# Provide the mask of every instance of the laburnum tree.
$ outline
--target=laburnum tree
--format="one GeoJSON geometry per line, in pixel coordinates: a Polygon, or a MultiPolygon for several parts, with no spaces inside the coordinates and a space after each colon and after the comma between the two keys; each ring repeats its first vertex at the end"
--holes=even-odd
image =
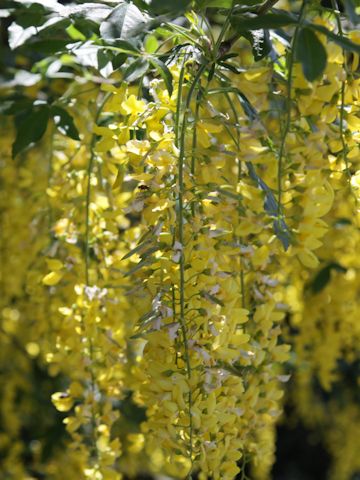
{"type": "Polygon", "coordinates": [[[321,442],[330,459],[329,468],[316,479],[355,480],[360,476],[360,279],[359,232],[360,162],[360,42],[358,1],[279,0],[157,0],[66,2],[54,0],[1,0],[0,161],[1,270],[0,325],[0,477],[7,480],[119,480],[123,478],[215,479],[269,480],[272,476],[278,424],[301,422],[321,442]]]}

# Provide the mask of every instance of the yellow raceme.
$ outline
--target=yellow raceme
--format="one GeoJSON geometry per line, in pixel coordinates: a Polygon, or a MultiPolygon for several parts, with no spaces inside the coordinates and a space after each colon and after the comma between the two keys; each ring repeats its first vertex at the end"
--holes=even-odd
{"type": "MultiPolygon", "coordinates": [[[[183,479],[198,471],[200,479],[231,480],[250,463],[252,479],[268,480],[275,455],[275,426],[281,415],[288,367],[294,366],[291,395],[297,413],[307,425],[323,427],[326,444],[333,457],[331,479],[348,480],[359,468],[356,429],[360,414],[350,389],[344,392],[345,409],[334,395],[327,406],[315,401],[314,381],[326,392],[332,392],[343,376],[339,363],[359,363],[359,258],[356,251],[359,239],[359,132],[357,80],[345,79],[345,111],[339,95],[344,76],[342,51],[328,42],[328,66],[322,78],[310,84],[296,63],[294,70],[290,131],[286,137],[281,179],[283,217],[291,239],[286,252],[269,205],[269,190],[277,200],[279,147],[283,130],[281,114],[273,105],[274,91],[285,100],[286,93],[268,61],[245,63],[245,72],[231,76],[232,83],[245,95],[257,111],[257,119],[251,120],[240,103],[236,104],[236,116],[220,93],[201,103],[198,116],[189,115],[184,144],[180,148],[174,115],[179,89],[180,60],[171,66],[175,87],[171,97],[160,79],[150,81],[154,102],[142,99],[137,87],[105,85],[100,90],[79,96],[81,142],[72,141],[49,129],[43,142],[23,155],[20,169],[11,158],[11,138],[3,136],[0,143],[2,169],[1,215],[3,236],[1,247],[2,256],[0,354],[1,376],[0,414],[4,421],[0,431],[0,471],[9,479],[31,478],[31,472],[41,472],[48,480],[77,479],[115,480],[145,472],[183,479]],[[40,412],[45,401],[49,420],[62,433],[49,456],[44,454],[46,440],[35,437],[27,446],[22,429],[34,429],[30,412],[40,412]],[[98,103],[109,94],[95,123],[93,105],[98,103]],[[346,115],[346,133],[340,131],[340,115],[346,115]],[[249,162],[266,188],[250,174],[249,162]],[[44,388],[44,398],[35,397],[44,388]],[[347,153],[342,150],[345,134],[347,153]]],[[[220,83],[214,78],[207,87],[218,88],[220,83]]],[[[12,127],[1,119],[3,131],[12,127]]],[[[195,97],[189,107],[195,113],[195,97]]]]}

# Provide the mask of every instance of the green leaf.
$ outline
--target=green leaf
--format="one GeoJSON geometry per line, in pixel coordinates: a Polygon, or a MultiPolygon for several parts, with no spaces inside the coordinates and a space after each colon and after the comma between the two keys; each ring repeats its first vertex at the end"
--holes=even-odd
{"type": "Polygon", "coordinates": [[[153,257],[147,257],[146,259],[141,261],[128,271],[124,273],[125,278],[126,277],[131,275],[135,273],[141,269],[146,266],[149,266],[157,260],[153,257]]]}
{"type": "Polygon", "coordinates": [[[159,243],[155,245],[146,250],[140,254],[141,259],[144,260],[145,260],[151,256],[149,255],[151,255],[156,252],[163,248],[164,248],[165,244],[163,243],[159,243]]]}
{"type": "Polygon", "coordinates": [[[130,39],[140,34],[143,30],[147,19],[139,9],[135,5],[128,3],[123,3],[113,9],[109,16],[100,24],[100,34],[104,39],[109,40],[121,39],[126,40],[130,39]]]}
{"type": "Polygon", "coordinates": [[[142,327],[146,326],[150,323],[155,319],[159,317],[159,312],[157,311],[152,310],[141,316],[137,323],[139,325],[142,327]]]}
{"type": "Polygon", "coordinates": [[[112,52],[103,49],[99,49],[97,53],[97,59],[98,67],[97,67],[100,73],[103,77],[108,78],[113,72],[113,63],[112,65],[113,56],[112,52]]]}
{"type": "MultiPolygon", "coordinates": [[[[64,18],[70,18],[74,19],[81,18],[85,18],[98,24],[108,16],[112,9],[110,6],[100,4],[95,2],[83,3],[79,5],[63,5],[55,0],[38,0],[34,1],[28,0],[21,0],[21,4],[27,6],[23,13],[25,18],[29,11],[35,13],[44,15],[45,14],[51,13],[59,15],[64,18]]],[[[28,26],[32,25],[34,22],[29,22],[28,26]]]]}
{"type": "Polygon", "coordinates": [[[0,9],[0,18],[7,18],[11,15],[12,11],[12,9],[8,8],[4,9],[0,9]]]}
{"type": "Polygon", "coordinates": [[[224,306],[224,304],[220,299],[213,295],[208,292],[204,291],[201,291],[200,294],[201,296],[212,303],[217,304],[221,306],[224,306]]]}
{"type": "Polygon", "coordinates": [[[44,35],[45,34],[59,28],[63,30],[69,24],[69,20],[67,18],[63,18],[59,16],[51,17],[51,18],[47,20],[40,26],[35,27],[35,26],[24,27],[14,22],[10,25],[8,29],[9,37],[9,47],[13,50],[23,45],[28,42],[31,38],[40,34],[44,35]]]}
{"type": "Polygon", "coordinates": [[[26,97],[22,96],[18,96],[14,95],[16,96],[0,97],[0,114],[5,115],[16,115],[31,109],[32,104],[33,104],[32,100],[26,97]]]}
{"type": "Polygon", "coordinates": [[[159,47],[159,43],[155,35],[147,35],[144,42],[144,47],[146,52],[151,54],[155,52],[158,48],[159,47]]]}
{"type": "Polygon", "coordinates": [[[49,0],[50,1],[45,0],[42,4],[39,0],[39,2],[35,2],[27,1],[16,2],[15,7],[13,12],[16,19],[17,24],[24,28],[30,27],[41,26],[46,20],[46,14],[53,13],[57,14],[58,9],[63,8],[58,2],[49,0]]]}
{"type": "Polygon", "coordinates": [[[314,32],[308,28],[305,27],[300,30],[295,53],[297,59],[301,62],[304,75],[307,80],[311,82],[322,76],[327,64],[327,55],[326,50],[322,43],[314,32]]]}
{"type": "Polygon", "coordinates": [[[199,2],[202,8],[206,7],[209,8],[223,8],[227,9],[232,7],[233,1],[234,0],[213,0],[205,1],[207,0],[199,2]]]}
{"type": "Polygon", "coordinates": [[[335,270],[344,273],[348,270],[337,263],[330,263],[323,268],[317,273],[310,286],[313,293],[320,293],[327,285],[331,279],[331,270],[335,270]]]}
{"type": "Polygon", "coordinates": [[[25,28],[21,26],[14,22],[9,26],[8,31],[9,46],[12,50],[22,45],[34,35],[36,35],[37,29],[32,26],[25,28]]]}
{"type": "Polygon", "coordinates": [[[256,182],[258,186],[265,194],[264,209],[270,216],[275,217],[273,225],[275,235],[276,235],[283,245],[285,251],[289,248],[291,241],[291,234],[289,229],[287,226],[285,221],[279,213],[279,205],[273,193],[266,183],[258,176],[253,165],[249,162],[245,162],[248,169],[250,178],[256,182]]]}
{"type": "Polygon", "coordinates": [[[291,243],[291,235],[286,223],[284,219],[282,218],[276,218],[273,223],[273,226],[274,232],[276,236],[281,242],[286,252],[289,247],[291,243]]]}
{"type": "Polygon", "coordinates": [[[166,64],[159,59],[155,57],[151,57],[150,60],[151,64],[156,68],[159,74],[160,74],[164,81],[169,94],[169,96],[171,96],[173,91],[173,80],[172,75],[169,69],[166,64]]]}
{"type": "Polygon", "coordinates": [[[243,0],[243,1],[239,3],[243,4],[240,6],[246,7],[250,7],[258,5],[264,3],[264,0],[243,0]]]}
{"type": "Polygon", "coordinates": [[[132,62],[126,70],[124,74],[124,80],[130,83],[138,79],[144,75],[148,70],[149,66],[149,62],[146,60],[142,58],[138,58],[132,62]]]}
{"type": "Polygon", "coordinates": [[[289,14],[283,13],[271,13],[263,15],[255,15],[251,14],[245,15],[233,15],[230,20],[231,23],[237,32],[243,32],[248,30],[271,29],[275,29],[297,23],[297,18],[289,14]]]}
{"type": "Polygon", "coordinates": [[[85,19],[98,24],[102,22],[111,12],[112,10],[110,6],[104,5],[97,3],[91,2],[93,3],[83,3],[79,5],[75,5],[63,6],[59,13],[63,16],[69,17],[75,20],[80,19],[85,19]]]}
{"type": "Polygon", "coordinates": [[[233,73],[238,74],[243,73],[244,70],[242,68],[228,62],[219,61],[218,64],[225,68],[233,73]]]}
{"type": "Polygon", "coordinates": [[[353,42],[347,38],[343,36],[338,35],[329,30],[325,27],[315,24],[308,24],[307,27],[317,31],[324,34],[332,41],[338,45],[343,49],[349,51],[358,53],[360,56],[360,45],[353,42]]]}
{"type": "Polygon", "coordinates": [[[70,24],[66,29],[66,31],[69,36],[72,40],[79,41],[85,41],[86,39],[86,38],[83,33],[78,30],[73,24],[70,24]]]}
{"type": "Polygon", "coordinates": [[[94,69],[99,69],[98,58],[98,52],[102,47],[99,46],[90,41],[85,42],[68,43],[67,47],[69,53],[76,58],[76,62],[80,65],[91,67],[96,68],[94,69]]]}
{"type": "Polygon", "coordinates": [[[142,243],[141,243],[131,250],[120,259],[123,260],[130,258],[133,255],[139,252],[145,248],[143,247],[145,247],[152,243],[152,239],[149,239],[142,243]]]}
{"type": "Polygon", "coordinates": [[[139,47],[141,47],[141,43],[137,41],[134,39],[130,39],[126,41],[124,40],[117,40],[112,43],[112,44],[118,51],[121,50],[125,53],[129,54],[134,53],[135,53],[139,54],[140,50],[139,51],[139,47]]]}
{"type": "Polygon", "coordinates": [[[2,81],[0,84],[0,89],[4,88],[23,87],[31,87],[41,81],[41,76],[37,73],[32,73],[25,70],[18,70],[10,81],[2,81]]]}
{"type": "Polygon", "coordinates": [[[241,105],[244,110],[244,112],[248,117],[251,121],[258,118],[258,114],[254,107],[253,106],[242,92],[238,91],[238,95],[239,101],[241,105]]]}
{"type": "Polygon", "coordinates": [[[64,108],[56,106],[51,106],[51,114],[53,118],[55,124],[58,129],[62,134],[71,138],[75,140],[80,140],[79,134],[74,122],[73,118],[64,108]]]}
{"type": "Polygon", "coordinates": [[[113,69],[114,71],[118,69],[124,64],[127,59],[127,55],[124,53],[120,53],[114,57],[112,61],[113,69]]]}
{"type": "Polygon", "coordinates": [[[217,189],[215,185],[214,189],[216,189],[218,193],[219,193],[234,200],[240,201],[244,198],[239,194],[226,189],[219,187],[217,189]]]}
{"type": "Polygon", "coordinates": [[[176,14],[180,14],[189,8],[191,1],[189,0],[147,0],[145,1],[141,0],[136,2],[141,8],[145,9],[150,12],[150,14],[158,15],[161,14],[169,14],[173,15],[176,14]]]}
{"type": "Polygon", "coordinates": [[[17,0],[17,3],[21,3],[21,5],[25,5],[28,7],[42,11],[46,11],[57,12],[64,7],[56,0],[17,0]]]}
{"type": "Polygon", "coordinates": [[[21,120],[16,126],[17,130],[15,141],[12,148],[12,155],[14,157],[24,150],[30,145],[40,140],[46,131],[49,117],[49,109],[45,104],[40,107],[37,107],[28,114],[24,115],[21,120]]]}
{"type": "Polygon", "coordinates": [[[50,55],[61,51],[65,51],[68,42],[67,40],[46,38],[47,39],[36,40],[31,43],[31,50],[46,55],[50,55]]]}

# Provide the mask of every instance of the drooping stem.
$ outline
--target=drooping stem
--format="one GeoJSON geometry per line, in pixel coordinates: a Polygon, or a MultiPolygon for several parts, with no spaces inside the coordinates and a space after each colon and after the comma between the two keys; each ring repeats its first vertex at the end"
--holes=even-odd
{"type": "MultiPolygon", "coordinates": [[[[347,153],[348,155],[348,147],[345,140],[344,126],[345,108],[345,96],[346,80],[348,79],[343,79],[341,83],[340,98],[340,112],[339,121],[340,139],[342,146],[343,158],[345,163],[346,171],[347,176],[350,190],[355,200],[356,205],[358,201],[357,195],[354,193],[351,182],[351,175],[347,153]]],[[[342,38],[344,37],[338,5],[336,0],[331,0],[332,6],[333,7],[338,29],[339,36],[342,38]]],[[[345,58],[345,51],[343,50],[342,52],[344,60],[343,63],[343,67],[347,78],[348,76],[348,70],[345,58]]]]}
{"type": "Polygon", "coordinates": [[[197,125],[199,117],[200,103],[200,96],[201,92],[199,91],[195,109],[194,121],[193,132],[192,142],[191,155],[191,174],[195,176],[195,164],[196,162],[195,153],[197,145],[197,125]]]}
{"type": "Polygon", "coordinates": [[[292,84],[294,61],[294,53],[297,43],[298,35],[304,19],[305,7],[307,3],[307,0],[303,0],[299,14],[299,18],[294,33],[289,51],[287,87],[286,106],[286,110],[285,123],[281,138],[278,157],[278,171],[277,175],[278,185],[278,215],[281,216],[282,188],[282,183],[283,161],[287,136],[289,132],[291,123],[291,104],[292,84]]]}
{"type": "Polygon", "coordinates": [[[187,57],[187,53],[185,53],[184,56],[181,69],[180,72],[178,84],[178,90],[176,107],[175,118],[175,143],[177,147],[179,147],[180,129],[180,120],[182,108],[182,93],[185,74],[185,68],[187,57]]]}
{"type": "MultiPolygon", "coordinates": [[[[178,240],[181,246],[179,265],[179,301],[180,305],[179,320],[183,341],[187,376],[190,381],[191,377],[191,368],[187,332],[185,320],[185,269],[184,246],[184,196],[185,190],[184,175],[185,153],[185,146],[187,123],[189,110],[194,91],[201,77],[208,64],[202,64],[200,67],[193,81],[190,86],[185,102],[183,117],[181,123],[177,118],[176,130],[180,132],[176,136],[176,145],[179,149],[178,169],[178,240]],[[179,131],[177,128],[179,126],[179,131]]],[[[189,414],[189,455],[192,462],[193,436],[192,414],[191,410],[192,406],[192,392],[189,384],[188,402],[189,414]]],[[[177,109],[181,109],[181,98],[179,102],[179,96],[182,89],[179,84],[179,91],[178,96],[177,109]]],[[[191,468],[188,478],[191,478],[191,468]]],[[[184,74],[179,77],[185,78],[184,74]]],[[[183,71],[186,64],[183,64],[183,71]]]]}

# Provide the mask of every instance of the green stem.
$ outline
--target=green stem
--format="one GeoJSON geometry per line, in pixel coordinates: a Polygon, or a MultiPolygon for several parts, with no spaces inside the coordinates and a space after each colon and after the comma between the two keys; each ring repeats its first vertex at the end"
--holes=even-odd
{"type": "MultiPolygon", "coordinates": [[[[227,29],[230,23],[231,16],[233,12],[234,8],[234,4],[229,11],[223,25],[217,40],[214,46],[213,53],[213,58],[215,62],[217,58],[219,51],[221,45],[227,29]]],[[[239,37],[237,36],[234,38],[236,39],[239,37]]],[[[231,44],[232,46],[232,42],[230,42],[231,44]]]]}
{"type": "Polygon", "coordinates": [[[185,67],[187,56],[187,52],[186,52],[183,59],[182,66],[180,72],[178,86],[178,91],[176,108],[175,117],[175,143],[178,148],[179,143],[180,133],[180,122],[182,98],[182,92],[185,74],[185,67]]]}
{"type": "MultiPolygon", "coordinates": [[[[345,141],[344,126],[345,102],[345,96],[346,80],[342,80],[341,85],[340,97],[341,101],[340,110],[339,126],[341,143],[342,145],[343,157],[345,164],[346,170],[350,191],[354,198],[357,205],[358,200],[356,195],[352,188],[351,181],[351,174],[347,155],[348,151],[348,148],[345,141]]],[[[337,24],[339,34],[342,39],[344,37],[339,11],[338,5],[336,0],[331,0],[337,24]]],[[[349,74],[345,58],[345,52],[346,51],[342,50],[343,58],[344,58],[343,67],[347,75],[349,74]]]]}
{"type": "MultiPolygon", "coordinates": [[[[193,181],[195,178],[195,170],[196,164],[195,153],[197,146],[197,125],[199,118],[199,114],[201,103],[201,98],[206,98],[210,84],[210,80],[208,76],[206,84],[204,89],[199,88],[198,93],[198,97],[196,102],[196,106],[194,118],[194,123],[192,143],[191,158],[191,173],[193,177],[193,181]]],[[[191,208],[193,218],[195,215],[195,207],[193,201],[191,208]]]]}
{"type": "MultiPolygon", "coordinates": [[[[185,190],[184,179],[185,147],[187,120],[192,97],[195,89],[208,64],[202,64],[199,69],[189,89],[185,103],[184,112],[180,128],[180,135],[176,135],[176,142],[179,149],[178,174],[178,239],[182,247],[184,246],[184,194],[185,190]]],[[[180,308],[180,326],[182,334],[184,346],[187,377],[191,380],[191,368],[187,334],[185,322],[185,298],[184,294],[185,290],[185,263],[184,252],[182,248],[179,264],[180,271],[179,286],[180,308]]],[[[193,429],[191,407],[192,409],[192,392],[189,384],[188,404],[189,412],[189,455],[192,463],[193,435],[193,429]]],[[[178,96],[177,109],[181,107],[181,98],[179,102],[179,97],[181,90],[179,84],[179,92],[178,96]]],[[[176,131],[178,131],[177,127],[179,122],[179,117],[177,117],[176,131]]],[[[188,478],[191,478],[191,468],[188,478]]],[[[184,63],[182,69],[184,71],[184,63]]]]}
{"type": "Polygon", "coordinates": [[[283,160],[285,148],[286,139],[290,129],[291,121],[291,104],[292,82],[294,62],[294,51],[296,47],[298,36],[299,31],[302,25],[303,20],[306,6],[307,0],[303,0],[300,11],[299,16],[299,20],[296,26],[291,44],[289,55],[289,60],[287,84],[286,113],[285,124],[282,136],[279,150],[278,161],[278,172],[277,176],[278,182],[278,215],[281,215],[282,187],[282,182],[283,160]]]}
{"type": "Polygon", "coordinates": [[[195,152],[197,145],[197,124],[199,116],[200,104],[199,94],[198,93],[198,98],[196,104],[194,119],[193,134],[192,140],[191,159],[191,174],[195,176],[195,152]]]}

